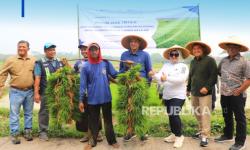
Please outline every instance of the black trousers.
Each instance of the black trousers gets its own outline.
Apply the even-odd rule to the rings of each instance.
[[[241,145],[244,145],[246,138],[246,120],[244,107],[245,107],[246,98],[244,98],[242,94],[238,96],[225,96],[221,95],[221,103],[222,111],[224,119],[225,124],[224,131],[224,135],[229,138],[233,138],[234,126],[233,114],[234,114],[236,122],[236,134],[235,143],[237,143]]]
[[[213,86],[212,91],[212,112],[215,108],[216,98],[216,88],[217,87]]]
[[[174,98],[169,100],[164,100],[166,108],[167,108],[167,112],[169,117],[169,122],[171,130],[172,133],[179,137],[182,135],[182,124],[179,114],[181,111],[183,105],[185,101],[186,100]]]
[[[76,121],[76,129],[81,132],[88,132],[88,106],[87,101],[84,101],[85,111],[86,112],[81,113],[80,120]],[[102,126],[101,117],[99,119],[98,125],[99,123],[99,130],[102,130]]]
[[[88,114],[89,128],[91,132],[93,140],[93,145],[91,146],[95,146],[97,143],[97,138],[99,130],[99,124],[98,124],[100,116],[100,109],[102,109],[102,112],[104,121],[105,135],[107,139],[108,144],[112,145],[113,144],[117,143],[113,127],[112,118],[112,107],[111,102],[109,102],[107,103],[95,105],[88,105]]]

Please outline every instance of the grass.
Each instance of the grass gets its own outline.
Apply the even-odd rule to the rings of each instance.
[[[160,116],[156,116],[148,117],[148,121],[147,123],[148,129],[148,133],[150,136],[157,137],[164,137],[170,134],[170,130],[167,116],[166,115],[162,115]],[[78,138],[82,136],[82,133],[77,131],[74,124],[64,125],[63,127],[63,131],[55,128],[54,124],[50,120],[50,130],[49,135],[52,137],[67,137]],[[183,134],[186,136],[190,136],[195,133],[197,132],[197,122],[194,117],[195,116],[188,115],[186,116],[181,116],[181,117],[183,124]],[[0,126],[0,137],[7,136],[9,135],[9,110],[5,108],[3,110],[1,107],[0,113],[0,117],[1,121]],[[224,125],[223,119],[221,115],[214,115],[217,114],[222,114],[220,113],[222,112],[218,111],[213,113],[212,119],[211,124],[212,122],[212,135],[217,135],[221,133],[223,129]],[[34,136],[38,136],[38,111],[36,110],[34,111],[33,120],[33,132]],[[118,124],[114,123],[115,131],[118,137],[123,135],[121,127]],[[249,136],[250,132],[250,110],[247,110],[247,133]],[[21,112],[21,116],[22,116],[20,120],[21,131],[22,133],[23,125],[23,112]],[[116,112],[114,111],[113,110],[114,116],[114,121]]]
[[[168,121],[168,117],[163,112],[158,115],[147,116],[147,121],[148,135],[156,137],[163,137],[167,136],[170,132],[170,130]],[[82,136],[82,133],[77,131],[74,124],[64,125],[63,127],[63,131],[57,129],[52,121],[50,121],[50,130],[49,135],[52,137],[69,137],[78,138]],[[193,115],[182,115],[181,117],[183,124],[183,132],[185,136],[190,136],[196,132],[197,128],[197,122]],[[212,135],[216,135],[221,134],[224,126],[223,118],[220,110],[216,110],[213,114],[211,122],[212,124]],[[9,135],[9,109],[1,108],[0,111],[0,137]],[[118,96],[117,92],[117,86],[113,84],[111,85],[113,100],[112,104],[113,106],[113,114],[115,131],[118,137],[123,135],[121,125],[117,124],[116,117],[116,112],[115,107]],[[148,91],[150,96],[148,100],[145,105],[148,106],[162,106],[161,102],[158,98],[156,92],[156,88],[153,84]],[[38,134],[38,110],[34,110],[33,117],[33,133],[36,137]],[[247,134],[250,135],[250,109],[246,110],[247,122]],[[23,128],[23,112],[21,112],[20,125],[21,133]],[[183,111],[187,107],[183,106]],[[165,109],[164,107],[161,108]]]
[[[156,137],[163,137],[167,136],[170,132],[169,124],[168,121],[168,117],[163,113],[155,116],[148,116],[147,119],[148,135]],[[49,135],[52,137],[69,137],[78,138],[82,136],[82,133],[77,131],[74,124],[64,125],[63,127],[63,131],[57,129],[52,121],[50,121],[50,130]],[[183,115],[181,117],[183,124],[183,131],[184,135],[189,136],[195,133],[197,129],[197,122],[193,115]],[[7,136],[9,135],[9,109],[4,108],[0,108],[0,137]],[[213,114],[211,122],[212,126],[212,135],[216,135],[221,134],[224,126],[224,123],[222,115],[220,110],[216,110]],[[116,112],[115,108],[118,95],[117,85],[111,83],[111,88],[113,100],[112,103],[113,108],[114,126],[117,136],[123,136],[122,130],[120,125],[116,123]],[[146,106],[162,106],[161,101],[158,97],[155,84],[151,84],[153,85],[149,89],[149,98],[145,105]],[[38,137],[38,128],[39,130],[38,121],[38,110],[34,110],[33,117],[33,134]],[[247,134],[250,135],[250,109],[246,110],[247,122]],[[24,120],[23,116],[23,112],[21,111],[20,126],[21,133],[24,126],[23,124]],[[162,63],[155,63],[152,67],[156,70],[158,70],[162,67]],[[8,88],[4,88],[4,94],[8,93]],[[119,64],[117,62],[115,65],[117,70]],[[184,105],[183,108],[188,107]],[[2,62],[0,62],[1,67]]]

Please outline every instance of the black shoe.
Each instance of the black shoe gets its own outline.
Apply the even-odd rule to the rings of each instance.
[[[140,138],[141,141],[145,141],[148,140],[148,135],[142,135]]]
[[[226,142],[233,141],[233,138],[229,138],[224,135],[222,135],[219,137],[214,139],[215,142],[221,142],[219,143]]]
[[[201,133],[197,133],[194,135],[192,135],[192,138],[195,139],[201,139]]]
[[[202,138],[200,144],[201,147],[207,147],[208,145],[208,139],[206,138]]]
[[[134,134],[127,134],[127,135],[123,137],[123,140],[127,142],[127,141],[131,141],[132,139],[136,137],[136,135]]]
[[[11,138],[12,143],[15,144],[20,144],[21,142],[19,138],[18,139],[18,135],[12,135]]]
[[[24,138],[28,141],[32,141],[33,139],[32,134],[32,130],[30,129],[25,129],[24,134]]]
[[[229,150],[241,150],[245,149],[245,145],[241,145],[236,143],[230,147]]]

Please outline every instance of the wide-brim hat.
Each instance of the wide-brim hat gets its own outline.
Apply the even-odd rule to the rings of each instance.
[[[130,49],[130,41],[133,39],[137,39],[140,43],[139,49],[142,50],[146,48],[147,47],[147,43],[146,40],[139,36],[135,35],[130,35],[123,37],[121,41],[122,46],[127,49]]]
[[[219,43],[219,47],[220,47],[225,50],[228,50],[230,46],[229,44],[239,45],[237,46],[239,46],[239,50],[240,52],[244,52],[249,50],[249,48],[243,44],[241,40],[237,37],[229,37],[228,39],[224,41]]]
[[[163,53],[164,58],[169,59],[170,59],[170,55],[169,57],[170,52],[176,50],[180,51],[183,58],[184,59],[188,57],[190,53],[189,52],[188,50],[178,45],[175,45],[171,47],[166,49]]]
[[[211,50],[210,46],[203,42],[199,41],[194,41],[187,43],[185,47],[188,51],[189,49],[190,54],[193,55],[192,50],[194,45],[201,45],[202,46],[204,55],[206,55],[210,54]]]

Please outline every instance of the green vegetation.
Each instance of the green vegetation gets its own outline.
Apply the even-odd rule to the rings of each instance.
[[[147,116],[147,123],[148,133],[150,136],[161,137],[167,136],[170,132],[169,124],[168,121],[168,117],[164,114],[159,114],[161,115]],[[63,124],[63,130],[59,130],[51,120],[50,125],[50,131],[49,133],[51,137],[75,137],[77,138],[82,136],[82,133],[76,131],[74,123],[69,125]],[[181,116],[183,124],[183,131],[185,136],[190,136],[197,131],[197,121],[193,115],[183,115]],[[117,114],[116,105],[118,97],[118,88],[116,84],[111,84],[111,87],[113,99],[113,111],[115,131],[118,136],[123,136],[123,131],[122,126],[118,124],[117,118]],[[9,136],[9,109],[4,108],[0,108],[0,136]],[[213,114],[212,119],[212,134],[217,135],[221,133],[224,126],[223,118],[220,110],[216,110]],[[149,89],[149,98],[145,105],[146,106],[162,106],[161,102],[158,98],[156,91],[156,86],[153,84]],[[33,121],[33,132],[36,137],[38,134],[38,112],[39,111],[35,110],[33,116],[34,116]],[[250,135],[250,109],[246,110],[247,122],[247,134]],[[21,130],[23,130],[23,114],[21,111],[21,117],[20,121],[21,125]]]
[[[147,121],[145,117],[142,112],[143,111],[142,107],[143,107],[148,98],[148,85],[146,80],[142,78],[138,77],[140,76],[139,72],[141,69],[141,65],[136,65],[126,72],[118,75],[118,93],[119,93],[116,106],[119,125],[125,130],[123,130],[123,134],[131,134],[135,133],[141,137],[141,136],[145,134],[146,130],[145,125]]]
[[[151,136],[156,137],[164,137],[170,134],[170,130],[168,121],[168,117],[166,115],[163,115],[159,116],[155,116],[147,117],[148,134]],[[52,137],[69,137],[78,138],[82,136],[82,133],[77,131],[75,127],[74,123],[70,124],[64,124],[62,128],[63,128],[63,130],[59,130],[52,121],[51,123],[50,121],[50,127],[49,135]],[[185,136],[190,136],[196,132],[197,130],[197,122],[193,115],[185,115],[181,116],[183,124],[183,131]],[[9,135],[9,109],[3,108],[1,108],[0,111],[0,137],[7,136]],[[212,120],[212,135],[219,135],[223,130],[224,125],[223,118],[221,114],[221,111],[217,111],[213,113]],[[113,111],[115,130],[115,131],[118,137],[123,136],[123,130],[121,125],[117,124],[116,120],[116,116],[117,112],[116,112],[113,107]],[[39,111],[35,110],[33,116],[33,132],[34,136],[38,136],[38,112]],[[246,112],[247,118],[247,134],[250,135],[250,112],[249,108]],[[23,121],[23,112],[21,112],[21,116],[22,116],[20,120],[21,126],[21,133],[23,130],[23,126],[24,128]]]
[[[56,72],[54,73],[49,76],[46,90],[47,104],[49,110],[52,118],[58,128],[61,128],[63,123],[68,123],[72,121],[72,119],[77,120],[79,120],[80,116],[80,112],[78,108],[79,92],[80,81],[79,74],[76,74],[71,67],[66,66],[60,69]]]
[[[148,133],[150,136],[161,137],[167,136],[170,132],[169,124],[168,121],[168,117],[163,113],[159,115],[146,116],[147,122],[146,124]],[[82,136],[82,133],[77,131],[74,123],[70,124],[62,124],[62,129],[61,131],[52,119],[50,121],[50,128],[49,135],[52,137],[74,137],[78,138]],[[112,102],[115,131],[118,136],[123,136],[124,132],[123,131],[123,127],[118,122],[118,113],[116,108],[118,100],[119,95],[118,90],[118,86],[114,84],[111,84],[111,88],[113,100]],[[193,115],[183,115],[181,116],[183,124],[183,131],[185,136],[189,136],[195,133],[197,129],[197,121]],[[0,108],[0,137],[9,135],[9,109],[4,108]],[[222,133],[223,128],[224,124],[223,118],[220,110],[216,110],[213,114],[212,119],[212,134],[215,135]],[[156,90],[156,85],[152,84],[148,89],[148,93],[149,99],[145,102],[144,106],[161,106],[164,110],[164,106],[162,106],[161,101],[158,97]],[[33,134],[38,137],[38,128],[39,130],[38,121],[38,110],[35,110],[33,116]],[[247,134],[250,135],[250,109],[246,110],[247,122]],[[153,69],[158,70],[162,67],[162,63],[153,63]],[[20,119],[21,133],[24,127],[23,122],[24,118],[21,110],[21,117]],[[117,70],[119,63],[114,63]],[[3,92],[6,94],[8,90],[6,87]],[[0,61],[0,67],[3,62]],[[189,108],[184,105],[184,109],[186,107]],[[188,100],[185,101],[188,102]]]

